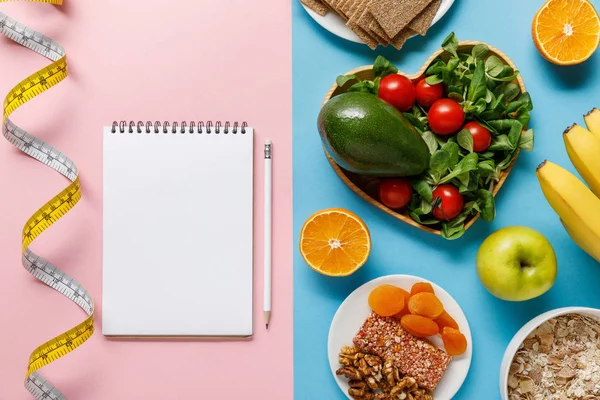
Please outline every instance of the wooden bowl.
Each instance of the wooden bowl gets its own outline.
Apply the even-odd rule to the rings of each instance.
[[[419,224],[410,217],[407,212],[394,210],[387,207],[381,203],[374,197],[377,195],[367,188],[370,179],[344,170],[333,160],[325,148],[323,149],[331,166],[340,179],[353,191],[367,202],[392,216],[412,226],[424,231],[441,236],[441,230],[433,228],[429,226]],[[490,51],[489,55],[494,55],[517,71],[516,66],[508,56],[496,48],[485,43],[477,41],[461,41],[459,44],[458,52],[470,52],[473,47],[478,44],[486,44]],[[401,71],[397,72],[407,77],[412,80],[417,80],[424,76],[426,70],[439,56],[447,62],[448,54],[441,48],[430,56],[416,73],[412,74],[407,74]],[[364,80],[373,80],[372,65],[367,65],[348,72],[344,75],[353,74]],[[330,88],[326,95],[322,105],[332,98],[345,92],[353,84],[351,82],[341,87],[335,84]],[[518,155],[518,153],[510,166],[501,173],[500,178],[493,191],[494,198],[503,185],[513,167]],[[478,213],[465,221],[465,230],[469,229],[479,217]],[[519,74],[514,82],[518,84],[522,93],[527,92],[521,75]],[[367,190],[372,193],[367,194]],[[374,187],[370,188],[374,191]]]

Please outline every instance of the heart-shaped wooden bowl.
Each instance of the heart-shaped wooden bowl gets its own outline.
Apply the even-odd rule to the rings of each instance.
[[[377,200],[377,179],[365,177],[344,170],[335,162],[324,147],[325,153],[330,164],[340,179],[353,191],[370,204],[398,219],[421,230],[437,235],[441,235],[441,230],[430,226],[422,225],[413,220],[406,212],[390,209]],[[485,43],[477,41],[460,41],[458,52],[470,52],[475,45],[484,44],[489,47],[490,55],[494,55],[516,70],[516,66],[508,56],[496,48]],[[403,75],[414,81],[423,77],[427,68],[439,57],[447,61],[448,55],[441,47],[428,58],[418,72],[410,75],[400,71],[398,73]],[[372,65],[368,65],[349,71],[344,75],[353,74],[364,80],[373,80]],[[349,83],[341,87],[335,83],[326,94],[323,104],[334,97],[345,92],[353,84]],[[518,156],[518,153],[510,166],[502,172],[493,192],[494,198],[503,185],[511,170]],[[465,222],[465,230],[471,227],[479,217],[479,212]],[[523,94],[526,90],[522,77],[519,74],[514,83],[518,84]]]

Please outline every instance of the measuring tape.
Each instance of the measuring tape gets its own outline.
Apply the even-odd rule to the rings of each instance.
[[[25,224],[22,234],[22,263],[26,270],[38,279],[59,292],[81,307],[88,316],[83,322],[60,335],[46,342],[33,351],[28,362],[25,386],[36,399],[66,400],[59,390],[40,375],[39,369],[72,351],[91,337],[94,331],[93,317],[94,311],[93,299],[85,288],[74,279],[43,258],[35,254],[29,247],[35,238],[69,211],[81,199],[81,191],[77,167],[66,155],[15,125],[9,118],[15,110],[36,96],[62,81],[68,73],[65,51],[60,44],[14,20],[0,11],[0,33],[25,47],[38,53],[51,60],[52,64],[29,76],[12,89],[5,98],[3,110],[2,129],[4,137],[19,150],[54,169],[71,181],[67,187],[36,211]],[[31,1],[61,5],[63,0],[28,0]]]

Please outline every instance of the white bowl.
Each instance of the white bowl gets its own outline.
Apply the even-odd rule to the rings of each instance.
[[[507,347],[502,360],[500,371],[500,391],[502,400],[509,400],[508,393],[508,381],[510,365],[521,343],[539,326],[550,319],[567,314],[579,314],[595,318],[600,320],[600,309],[581,307],[564,307],[546,312],[534,318],[524,325],[515,335]]]

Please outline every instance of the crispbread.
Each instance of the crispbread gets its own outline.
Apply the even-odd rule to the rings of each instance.
[[[441,0],[433,0],[428,6],[407,25],[413,31],[423,36],[425,35],[431,25],[433,20],[439,9],[441,4]]]
[[[323,2],[332,10],[336,13],[339,14],[339,12],[337,8],[337,4],[339,4],[339,0],[320,0]]]
[[[330,8],[326,5],[320,0],[300,0],[302,4],[306,5],[309,8],[317,13],[322,16],[326,15]]]
[[[394,37],[414,19],[419,14],[423,11],[426,6],[432,2],[432,0],[381,0],[375,2],[370,5],[369,9],[389,37]]]
[[[385,45],[392,44],[396,49],[401,49],[407,39],[416,34],[425,35],[441,5],[441,0],[300,0],[304,5],[323,16],[331,10],[346,20],[346,25],[364,42],[373,49],[379,44]]]
[[[367,32],[376,39],[381,44],[385,46],[389,43],[389,39],[385,33],[386,32],[380,31],[384,34],[382,35],[378,32],[370,29],[371,24],[374,20],[374,18],[367,8],[370,3],[378,0],[369,0],[366,8],[362,11],[362,15],[358,18],[356,22],[361,28]]]
[[[406,27],[395,36],[390,42],[391,45],[398,50],[402,48],[405,43],[414,33],[410,28]]]
[[[348,22],[358,24],[358,21],[362,15],[362,14],[367,8],[367,6],[374,0],[359,0],[359,2],[355,3],[355,7],[351,16]]]
[[[350,0],[346,5],[346,15],[349,20],[352,19],[352,18],[355,14],[362,6],[367,0]]]
[[[346,13],[350,11],[351,7],[357,0],[339,0],[336,7],[337,7],[338,10],[344,13]]]
[[[358,35],[365,44],[367,44],[369,48],[374,49],[376,48],[379,43],[373,38],[364,30],[362,28],[355,24],[349,24],[350,29]]]
[[[369,30],[369,24],[364,21],[365,14],[368,10],[368,5],[372,2],[378,0],[359,0],[359,3],[355,3],[355,8],[352,14],[352,16],[348,21],[346,25],[350,27],[356,26],[361,29],[358,31],[353,29],[361,39],[364,35],[368,35],[371,39],[379,44],[387,45],[388,41],[379,36],[375,33]]]
[[[370,24],[369,29],[371,31],[375,33],[379,36],[383,38],[387,41],[390,42],[392,38],[389,37],[381,27],[377,21],[376,21],[373,16],[373,19]]]
[[[337,13],[342,17],[346,19],[347,19],[347,17],[344,10],[343,11],[344,5],[349,1],[347,0],[336,0],[336,2],[333,9]]]
[[[379,25],[375,19],[370,26],[370,31],[376,33],[387,41],[388,44],[392,44],[396,49],[400,50],[403,46],[406,41],[415,34],[411,29],[407,27],[404,29],[393,38],[385,37],[386,33]]]

